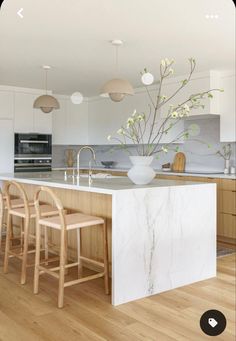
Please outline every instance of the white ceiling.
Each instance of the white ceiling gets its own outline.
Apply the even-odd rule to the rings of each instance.
[[[197,71],[203,71],[209,69],[229,69],[234,68],[235,48],[235,8],[232,0],[66,0],[5,0],[0,11],[0,84],[37,88],[43,88],[43,76],[40,66],[46,64],[53,67],[49,75],[49,87],[55,93],[70,94],[76,91],[80,91],[86,96],[97,95],[100,87],[104,82],[114,76],[114,48],[109,45],[108,40],[119,38],[125,41],[124,46],[120,48],[120,62],[121,76],[125,77],[130,80],[135,87],[140,86],[139,72],[145,67],[158,76],[159,60],[164,57],[176,59],[175,73],[179,74],[187,72],[187,58],[192,56],[197,59]],[[204,18],[206,14],[218,14],[220,18],[212,20]],[[23,20],[18,16],[17,11],[23,7]]]

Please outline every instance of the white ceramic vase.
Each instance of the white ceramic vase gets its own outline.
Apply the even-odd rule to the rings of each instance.
[[[127,174],[130,180],[135,184],[140,185],[144,185],[150,183],[154,178],[156,174],[152,167],[150,166],[153,160],[153,156],[130,156],[130,159],[133,165]]]

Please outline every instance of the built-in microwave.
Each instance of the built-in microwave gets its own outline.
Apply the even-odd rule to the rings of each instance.
[[[16,133],[15,136],[15,145],[14,168],[14,172],[23,172],[46,171],[50,171],[52,162],[52,135],[30,133],[26,134]]]
[[[44,157],[47,156],[51,156],[52,152],[52,137],[51,135],[41,134],[36,134],[32,133],[26,134],[16,133],[15,136],[15,156],[35,156],[39,157],[40,156]]]

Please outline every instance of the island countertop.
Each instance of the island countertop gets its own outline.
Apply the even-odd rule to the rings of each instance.
[[[8,181],[15,180],[19,182],[27,184],[36,185],[48,186],[58,188],[69,189],[82,191],[99,193],[112,195],[118,191],[130,190],[134,190],[163,187],[170,187],[195,185],[198,186],[205,183],[194,182],[190,181],[172,180],[168,180],[154,179],[150,184],[146,185],[136,185],[131,182],[128,177],[120,176],[112,176],[108,178],[94,178],[90,186],[88,182],[88,178],[82,176],[78,181],[76,177],[75,178],[68,176],[65,179],[64,172],[60,171],[50,171],[52,172],[38,173],[14,173],[0,174],[0,180],[4,181]]]

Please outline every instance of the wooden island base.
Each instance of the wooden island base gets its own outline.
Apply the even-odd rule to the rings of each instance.
[[[112,206],[112,196],[107,194],[95,193],[72,190],[53,188],[53,192],[59,197],[64,207],[69,211],[79,211],[83,213],[101,217],[106,219],[108,230],[109,263],[110,272],[111,274],[111,228]],[[93,259],[97,261],[103,261],[103,244],[102,233],[98,226],[93,227],[95,228],[83,228],[81,231],[81,254],[85,257]],[[70,231],[68,234],[68,258],[73,261],[77,259],[77,240],[76,231]],[[49,242],[58,246],[59,246],[60,237],[59,232],[54,229],[49,229],[48,232],[49,238]],[[34,185],[22,184],[27,194],[29,200],[33,200],[35,194],[37,190],[38,186]],[[39,198],[46,203],[52,203],[47,195],[43,195]],[[97,266],[95,265],[83,263],[83,265],[92,269],[97,270]],[[16,195],[19,194],[13,189],[11,194]],[[14,221],[15,225],[19,225],[19,221]],[[34,222],[31,222],[31,225],[34,229]]]

